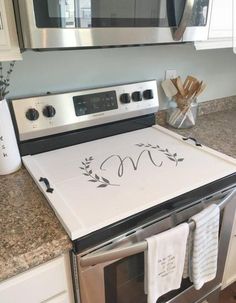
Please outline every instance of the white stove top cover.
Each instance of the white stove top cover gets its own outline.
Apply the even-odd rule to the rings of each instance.
[[[230,174],[236,172],[236,160],[206,147],[196,147],[192,141],[183,141],[181,136],[158,126],[152,127],[65,148],[36,155],[23,157],[24,164],[52,206],[72,240],[94,231],[139,212]],[[39,181],[40,177],[47,178],[54,189],[53,193],[47,193],[45,184]]]

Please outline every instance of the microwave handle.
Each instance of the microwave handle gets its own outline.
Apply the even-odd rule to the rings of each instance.
[[[182,17],[178,27],[173,28],[172,31],[172,35],[174,40],[177,41],[181,40],[186,29],[188,25],[188,23],[192,15],[193,9],[194,4],[195,0],[186,0],[186,1]]]

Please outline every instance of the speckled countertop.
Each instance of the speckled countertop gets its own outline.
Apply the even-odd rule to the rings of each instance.
[[[32,267],[47,261],[63,253],[71,248],[71,244],[69,239],[41,192],[40,192],[27,172],[23,167],[17,173],[7,176],[0,176],[0,281],[8,278],[24,271]],[[197,124],[194,128],[187,130],[177,130],[177,132],[183,135],[191,135],[204,144],[236,158],[236,109],[228,111],[217,112],[200,116],[198,117]]]
[[[189,129],[176,130],[171,127],[168,128],[184,136],[189,136],[193,137],[202,144],[233,157],[236,158],[236,108],[235,110],[227,111],[216,112],[204,115],[198,117],[196,125],[193,128]]]
[[[8,278],[24,271],[30,268],[54,258],[67,251],[71,248],[71,243],[66,233],[42,194],[38,189],[26,170],[23,168],[16,173],[6,176],[0,176],[0,281]]]

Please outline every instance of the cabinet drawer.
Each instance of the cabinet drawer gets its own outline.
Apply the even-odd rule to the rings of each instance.
[[[31,303],[40,303],[58,295],[67,292],[67,285],[64,255],[54,260],[34,268],[15,277],[9,279],[5,281],[0,284],[0,303],[14,303],[18,302]],[[63,301],[57,301],[62,303]]]

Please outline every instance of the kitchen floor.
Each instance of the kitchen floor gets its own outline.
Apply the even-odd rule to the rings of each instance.
[[[231,285],[225,289],[221,292],[220,299],[219,303],[236,303],[236,283],[235,283]]]

